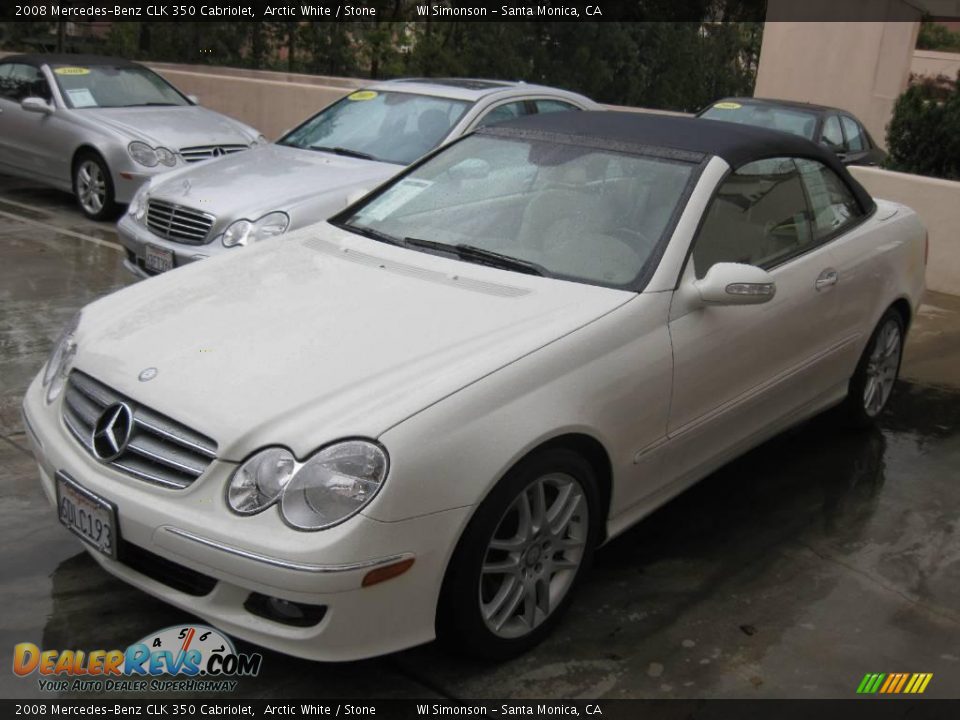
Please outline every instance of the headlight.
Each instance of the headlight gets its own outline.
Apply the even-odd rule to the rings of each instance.
[[[295,458],[288,450],[281,448],[267,448],[250,458],[238,468],[234,474],[228,487],[228,503],[233,510],[241,514],[254,514],[267,508],[278,499],[283,489],[292,476],[296,466]]]
[[[168,166],[174,166],[176,163],[176,154],[172,151],[163,147],[159,147],[155,149],[158,160],[161,164]]]
[[[293,527],[303,530],[319,530],[338,524],[360,511],[377,493],[387,475],[388,461],[386,453],[379,445],[367,440],[350,440],[339,442],[322,449],[304,463],[298,463],[287,449],[268,448],[256,454],[239,467],[230,480],[227,492],[228,505],[237,513],[247,515],[262,511],[279,500],[283,517]]]
[[[257,136],[258,137],[249,144],[251,148],[267,144],[269,142],[265,136],[261,134]]]
[[[68,373],[77,349],[74,334],[79,324],[80,314],[78,313],[66,326],[57,340],[45,367],[42,382],[46,390],[46,400],[48,404],[53,402],[61,393],[65,384]]]
[[[158,152],[145,143],[138,141],[128,144],[128,152],[133,159],[140,164],[149,167],[155,167],[159,162]]]
[[[232,223],[225,231],[222,237],[222,243],[226,247],[244,246],[248,244],[281,234],[286,231],[289,224],[289,217],[285,212],[274,211],[253,222],[243,219]]]
[[[130,203],[126,212],[138,222],[142,222],[146,214],[147,206],[147,200],[149,188],[149,183],[144,183],[135,194]]]
[[[385,452],[377,444],[362,440],[352,440],[338,443],[321,450],[300,467],[284,490],[281,500],[282,515],[291,526],[303,530],[320,530],[339,523],[355,514],[375,496],[387,474],[388,462]]]

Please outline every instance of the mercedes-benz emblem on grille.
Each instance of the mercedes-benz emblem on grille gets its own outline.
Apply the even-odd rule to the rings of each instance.
[[[223,156],[225,154],[223,148],[218,146],[212,148],[211,154],[214,158]]]
[[[158,372],[157,367],[149,367],[140,372],[138,379],[142,382],[150,381],[157,376]]]
[[[95,425],[92,438],[92,443],[94,455],[103,462],[111,462],[120,456],[124,451],[129,440],[133,426],[133,413],[125,403],[116,403],[107,407],[100,416]]]

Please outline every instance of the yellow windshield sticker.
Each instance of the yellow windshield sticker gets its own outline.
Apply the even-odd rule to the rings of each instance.
[[[55,73],[59,75],[86,75],[91,73],[90,68],[76,67],[59,67],[54,70]]]
[[[358,91],[353,93],[348,96],[348,99],[354,101],[361,101],[370,100],[376,98],[378,94],[377,92],[368,90],[364,90],[362,91]]]
[[[739,109],[743,106],[741,104],[734,102],[719,102],[721,103],[716,103],[713,107],[717,109],[723,109],[730,110],[735,109]]]

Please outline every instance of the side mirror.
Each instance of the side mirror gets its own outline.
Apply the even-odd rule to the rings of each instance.
[[[45,99],[38,97],[27,97],[21,101],[21,108],[25,111],[45,114],[49,114],[53,112],[53,108]]]
[[[755,266],[738,263],[717,263],[711,267],[704,278],[695,282],[694,285],[703,303],[709,305],[746,305],[767,303],[775,296],[776,288],[773,278],[767,271]]]
[[[197,96],[193,94],[188,94],[186,96],[189,102],[194,105],[199,105],[199,100]]]
[[[346,198],[346,206],[352,205],[358,201],[371,191],[367,188],[358,188],[349,193]]]

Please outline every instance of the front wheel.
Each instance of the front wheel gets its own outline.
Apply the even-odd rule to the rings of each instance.
[[[892,308],[887,310],[876,327],[866,347],[849,385],[849,391],[844,408],[847,418],[853,426],[863,427],[872,424],[887,406],[899,373],[903,349],[904,331],[904,321],[899,312]]]
[[[109,220],[116,216],[119,209],[115,202],[114,188],[110,173],[104,160],[95,152],[85,152],[78,157],[75,163],[73,173],[73,188],[79,207],[88,218],[95,220]]]
[[[561,446],[540,451],[518,464],[485,499],[469,524],[453,556],[444,581],[437,621],[438,639],[450,649],[483,658],[500,659],[516,656],[538,643],[552,630],[570,603],[573,590],[590,561],[599,530],[598,499],[594,469],[578,454]]]

